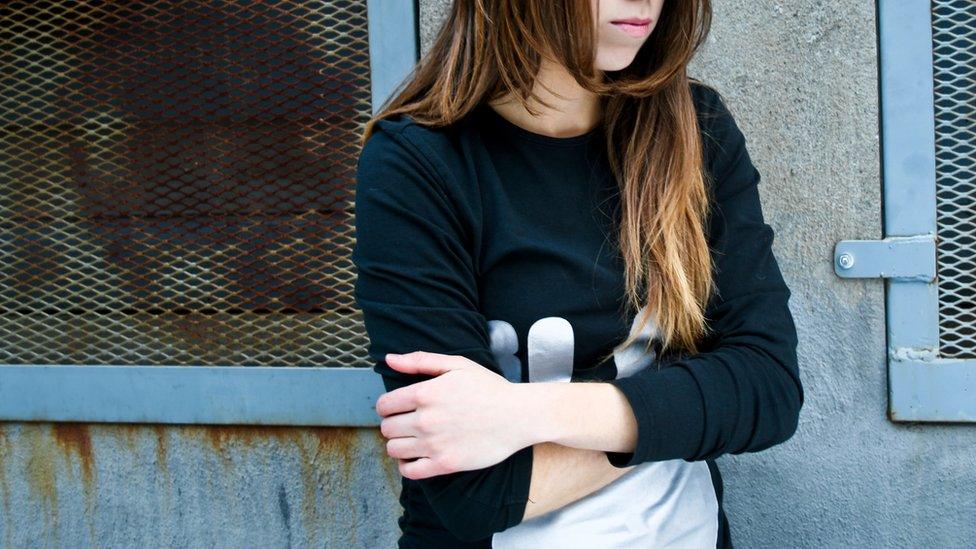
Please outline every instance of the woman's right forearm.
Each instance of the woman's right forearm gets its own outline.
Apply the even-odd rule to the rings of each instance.
[[[567,505],[605,486],[636,467],[616,467],[610,464],[604,451],[574,448],[551,442],[533,444],[533,459],[529,498],[523,517],[524,521]]]

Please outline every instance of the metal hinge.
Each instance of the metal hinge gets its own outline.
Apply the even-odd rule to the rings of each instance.
[[[930,282],[934,280],[936,275],[936,250],[935,235],[931,234],[889,237],[879,240],[841,240],[834,247],[834,271],[840,278],[890,278],[909,281]]]

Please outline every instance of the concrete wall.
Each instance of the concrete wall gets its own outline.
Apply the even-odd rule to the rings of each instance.
[[[714,2],[714,22],[711,37],[689,72],[722,90],[748,139],[749,151],[763,176],[761,191],[766,217],[776,232],[774,247],[794,296],[791,303],[800,337],[800,358],[807,399],[797,434],[785,444],[764,452],[720,459],[726,477],[727,503],[735,542],[742,547],[976,547],[976,425],[899,425],[887,421],[884,289],[880,280],[839,279],[832,271],[833,245],[841,239],[873,239],[882,237],[878,77],[875,6],[873,2],[829,0],[727,0]],[[422,48],[425,52],[449,2],[421,0]]]

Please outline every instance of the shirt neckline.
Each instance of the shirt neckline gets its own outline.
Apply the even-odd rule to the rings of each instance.
[[[602,132],[602,123],[598,125],[586,133],[568,137],[557,137],[536,133],[517,125],[504,117],[492,108],[489,104],[485,102],[478,105],[482,115],[482,119],[504,134],[520,140],[552,146],[567,147],[573,147],[586,145],[596,136]]]

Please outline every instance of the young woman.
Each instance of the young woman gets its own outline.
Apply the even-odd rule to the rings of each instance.
[[[794,433],[803,398],[796,356],[797,335],[788,304],[790,295],[772,251],[773,232],[763,217],[758,190],[759,175],[746,150],[744,137],[718,92],[686,75],[686,66],[708,33],[712,12],[708,0],[666,3],[662,0],[456,0],[432,48],[378,116],[367,125],[357,171],[355,264],[358,276],[355,291],[370,340],[369,352],[388,391],[375,402],[388,455],[397,459],[402,477],[399,547],[730,547],[716,458],[724,454],[758,451],[786,440]]]

